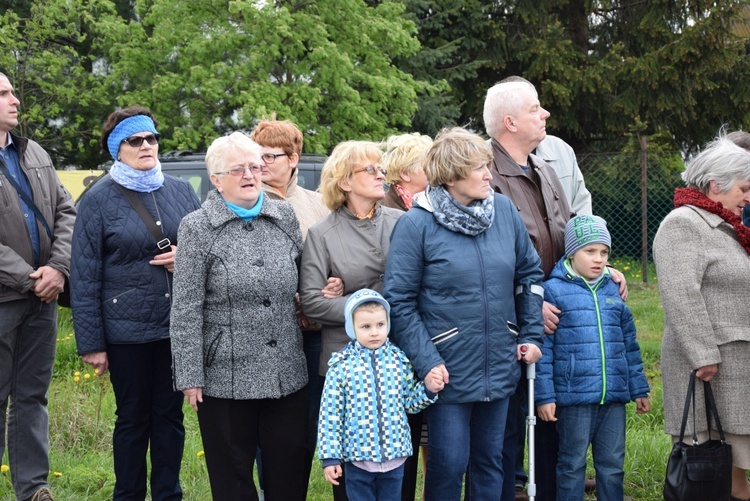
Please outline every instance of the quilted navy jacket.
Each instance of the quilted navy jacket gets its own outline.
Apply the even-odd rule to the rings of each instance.
[[[71,287],[71,302],[78,353],[83,354],[105,351],[107,344],[132,344],[150,342],[169,337],[169,324],[172,289],[172,275],[162,266],[149,265],[149,261],[160,253],[153,236],[112,179],[107,176],[95,184],[80,200],[73,238],[70,281]],[[165,174],[164,184],[153,193],[137,193],[145,206],[173,244],[177,245],[177,230],[183,217],[201,206],[195,192],[187,182]]]
[[[553,402],[558,406],[616,403],[627,403],[637,398],[646,397],[649,391],[648,381],[645,376],[634,324],[631,312],[620,297],[617,284],[612,281],[608,274],[593,287],[569,269],[565,259],[561,259],[554,268],[548,280],[544,283],[545,299],[562,310],[556,334],[545,337],[542,359],[537,363],[536,393],[535,398],[537,405]]]

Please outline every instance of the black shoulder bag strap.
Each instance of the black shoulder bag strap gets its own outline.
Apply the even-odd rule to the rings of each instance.
[[[145,224],[156,241],[158,249],[165,252],[169,251],[172,244],[168,237],[166,237],[161,229],[138,196],[137,193],[117,183],[115,183],[128,201]]]
[[[20,197],[30,208],[39,222],[43,225],[51,241],[53,240],[53,233],[45,218],[34,202],[19,185],[10,173],[7,167],[0,161],[0,171],[8,180],[15,189]]]

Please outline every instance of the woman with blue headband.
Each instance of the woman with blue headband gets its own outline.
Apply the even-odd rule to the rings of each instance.
[[[147,451],[150,445],[151,471],[150,479],[151,497],[154,501],[182,499],[179,476],[184,444],[182,393],[173,390],[169,326],[172,292],[172,277],[179,224],[184,216],[200,207],[198,197],[189,183],[162,173],[158,157],[159,134],[152,113],[140,105],[110,113],[103,129],[101,145],[115,159],[108,176],[95,184],[80,200],[74,232],[70,280],[74,324],[78,353],[100,376],[109,370],[116,400],[116,419],[113,436],[115,480],[113,500],[145,500],[147,492]]]

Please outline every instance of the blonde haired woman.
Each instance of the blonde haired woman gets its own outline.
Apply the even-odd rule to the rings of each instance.
[[[385,207],[390,207],[406,211],[412,208],[413,195],[424,190],[427,185],[427,177],[422,166],[422,161],[425,154],[434,143],[429,136],[412,133],[389,137],[385,145],[385,151],[382,164],[386,171],[386,182],[389,188],[382,203]]]
[[[379,205],[384,196],[384,172],[380,162],[383,154],[376,143],[363,141],[347,141],[336,146],[323,168],[319,190],[332,214],[310,228],[303,251],[300,275],[300,300],[303,313],[310,319],[322,323],[322,342],[319,375],[324,378],[332,353],[344,347],[350,340],[344,328],[344,307],[350,294],[366,287],[381,292],[392,228],[403,212]],[[343,292],[334,295],[325,290],[329,283],[343,280]],[[343,483],[334,487],[334,499],[346,499]]]

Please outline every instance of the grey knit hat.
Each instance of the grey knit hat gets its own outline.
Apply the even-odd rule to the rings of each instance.
[[[578,215],[567,222],[565,230],[565,256],[569,257],[582,248],[592,244],[603,244],[611,249],[611,239],[610,234],[607,229],[607,225],[605,220],[598,216],[586,215]]]
[[[350,339],[355,340],[356,338],[353,316],[356,309],[363,304],[373,302],[380,304],[385,308],[386,314],[388,321],[388,333],[390,330],[390,304],[377,292],[370,289],[361,289],[352,294],[346,303],[344,312],[345,316],[345,330]]]

